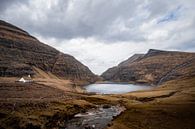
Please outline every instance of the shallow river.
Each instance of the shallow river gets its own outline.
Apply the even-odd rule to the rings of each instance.
[[[106,127],[112,121],[113,117],[117,116],[118,115],[123,111],[124,111],[124,107],[118,106],[109,106],[104,107],[103,105],[100,105],[96,108],[91,109],[84,113],[80,113],[75,115],[74,118],[68,121],[67,120],[66,127],[63,129],[102,129]]]
[[[86,86],[85,87],[86,91],[89,92],[94,92],[100,94],[118,94],[130,92],[134,91],[143,90],[148,90],[152,88],[151,86],[136,85],[132,84],[123,84],[111,83],[107,83],[105,84],[93,84]]]
[[[64,129],[102,129],[106,127],[112,121],[113,117],[114,117],[118,116],[121,112],[125,110],[125,108],[118,105],[116,106],[110,106],[100,105],[95,108],[91,109],[84,113],[80,113],[75,115],[74,118],[66,122],[65,125],[66,125]],[[144,86],[129,84],[124,84],[108,83],[106,84],[93,84],[86,86],[85,87],[86,91],[101,94],[117,94],[124,93],[141,90],[147,90],[153,88],[150,86]]]

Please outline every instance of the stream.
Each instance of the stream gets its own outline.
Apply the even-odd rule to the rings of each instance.
[[[83,113],[76,114],[73,119],[70,120],[65,123],[66,127],[62,129],[103,129],[107,127],[110,124],[114,117],[115,117],[121,114],[125,109],[125,108],[118,105],[114,106],[106,105],[100,105],[96,107],[98,108],[93,108],[88,110],[87,112]],[[141,90],[148,90],[152,88],[152,86],[147,86],[130,84],[126,84],[110,83],[102,83],[100,84],[92,84],[84,87],[88,93],[93,92],[91,93],[102,94],[117,94],[124,93]]]
[[[117,116],[122,112],[126,109],[125,108],[118,105],[116,106],[105,105],[101,105],[96,108],[90,109],[87,112],[83,113],[76,114],[73,119],[69,120],[65,125],[66,125],[65,129],[104,129],[110,122],[111,124],[112,119]]]

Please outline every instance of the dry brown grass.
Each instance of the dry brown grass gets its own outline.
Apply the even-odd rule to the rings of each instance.
[[[113,125],[107,129],[119,129],[122,127],[125,129],[191,129],[195,128],[195,110],[194,112],[195,106],[195,78],[183,78],[185,79],[170,81],[159,87],[151,91],[145,91],[129,93],[124,95],[120,95],[119,97],[122,97],[127,98],[124,104],[126,106],[127,110],[113,121]],[[155,98],[148,101],[141,101],[140,103],[140,98]],[[174,91],[175,93],[169,96],[166,96],[170,94],[169,93]],[[130,100],[135,99],[134,102]],[[136,101],[139,101],[139,102],[136,103]]]
[[[178,80],[170,81],[150,91],[141,91],[124,94],[114,95],[94,95],[78,94],[74,92],[70,92],[60,88],[53,85],[57,79],[49,80],[42,78],[44,85],[40,83],[25,84],[21,83],[13,83],[14,78],[3,78],[0,84],[1,89],[0,90],[1,94],[0,98],[0,117],[1,115],[0,123],[4,123],[0,127],[9,128],[17,128],[22,127],[26,128],[28,126],[40,128],[45,128],[58,127],[63,126],[62,121],[70,119],[75,113],[82,112],[89,108],[94,107],[95,104],[121,104],[125,106],[127,110],[114,120],[108,129],[171,129],[175,128],[179,129],[183,129],[187,128],[190,129],[194,128],[195,104],[195,78],[185,78]],[[174,94],[170,93],[174,92]]]

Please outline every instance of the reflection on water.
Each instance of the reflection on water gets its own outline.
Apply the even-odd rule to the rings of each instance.
[[[111,83],[107,84],[92,84],[85,87],[85,88],[87,91],[88,92],[94,92],[100,94],[117,94],[130,92],[134,91],[143,90],[151,89],[152,88],[151,86],[147,86],[130,84],[122,84]]]

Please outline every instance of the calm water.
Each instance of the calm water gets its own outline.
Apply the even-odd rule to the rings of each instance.
[[[88,92],[94,92],[100,94],[118,94],[130,92],[134,91],[143,90],[147,90],[152,88],[151,86],[147,86],[130,84],[120,84],[113,83],[109,84],[92,84],[85,87],[85,88],[87,91]]]

